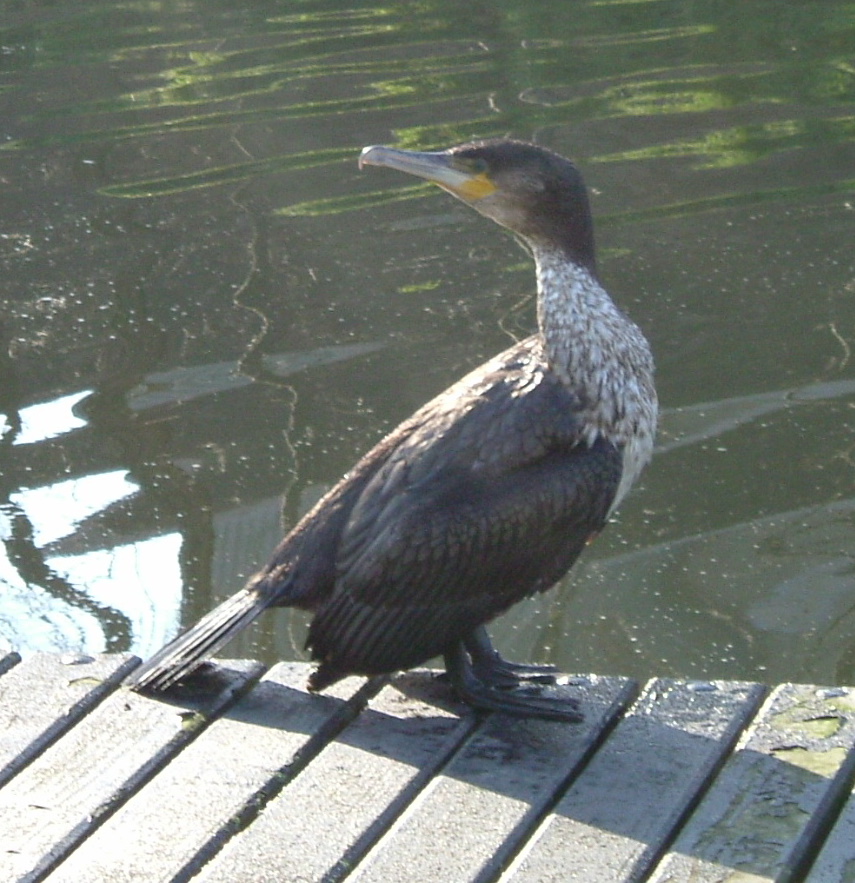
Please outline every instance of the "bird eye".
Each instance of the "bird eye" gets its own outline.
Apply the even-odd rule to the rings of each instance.
[[[485,159],[478,157],[465,157],[459,156],[454,158],[454,164],[457,169],[468,174],[476,175],[485,174],[488,170],[488,165]]]

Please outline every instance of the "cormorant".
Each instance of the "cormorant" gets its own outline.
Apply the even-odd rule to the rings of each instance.
[[[130,678],[135,689],[163,689],[178,681],[270,606],[291,606],[314,612],[306,645],[319,665],[309,679],[310,690],[321,690],[348,674],[373,675],[411,668],[441,655],[457,695],[475,707],[562,720],[579,720],[576,706],[520,681],[542,681],[544,668],[507,663],[493,648],[484,625],[522,599],[548,589],[566,573],[588,542],[601,530],[650,457],[658,412],[651,352],[643,333],[614,304],[597,277],[592,221],[585,185],[574,163],[542,147],[511,139],[467,143],[441,152],[414,152],[373,145],[361,151],[360,166],[385,166],[431,181],[517,235],[533,253],[537,278],[537,332],[486,362],[418,410],[369,451],[282,540],[269,563],[242,588],[135,671]]]

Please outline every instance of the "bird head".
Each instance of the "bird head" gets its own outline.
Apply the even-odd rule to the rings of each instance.
[[[577,263],[594,270],[593,227],[586,189],[580,173],[571,161],[545,148],[524,142],[503,139],[468,143],[437,152],[419,152],[380,146],[365,147],[358,164],[392,168],[435,183],[485,216],[518,235],[533,249],[561,250]]]

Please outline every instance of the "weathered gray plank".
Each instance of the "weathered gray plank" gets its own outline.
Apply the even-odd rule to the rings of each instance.
[[[445,688],[420,675],[405,675],[372,699],[366,712],[357,713],[371,692],[343,682],[332,697],[305,694],[306,665],[282,665],[209,727],[207,722],[260,674],[260,665],[213,676],[194,694],[168,702],[135,695],[115,686],[135,661],[109,655],[74,665],[58,656],[34,657],[21,664],[12,653],[0,662],[0,771],[18,772],[0,791],[0,879],[68,883],[187,881],[206,883],[284,881],[435,881],[496,880],[515,854],[500,883],[549,883],[554,880],[638,880],[661,855],[670,829],[684,827],[650,878],[654,881],[788,881],[800,879],[840,805],[849,798],[806,878],[809,883],[852,883],[855,877],[855,690],[784,685],[773,693],[688,820],[694,801],[729,742],[759,700],[759,686],[721,682],[716,688],[655,680],[607,736],[608,723],[634,691],[629,682],[592,679],[593,687],[564,688],[581,695],[588,720],[580,726],[458,714]]]
[[[814,844],[829,823],[843,793],[850,788],[855,762],[855,717],[822,689],[804,685],[781,685],[774,691],[651,879],[657,882],[690,880],[700,883],[749,879],[754,883],[799,879]]]
[[[828,839],[810,872],[805,879],[805,883],[851,883],[855,878],[855,797],[850,796]]]
[[[251,827],[241,832],[194,880],[203,883],[232,883],[239,881],[337,880],[355,863],[475,727],[479,719],[464,706],[446,704],[449,688],[424,674],[408,674],[397,679],[370,702],[369,707],[271,802]]]
[[[586,720],[581,725],[515,718],[492,714],[467,742],[440,775],[436,777],[357,868],[353,881],[458,883],[493,879],[566,782],[591,754],[604,731],[635,694],[636,685],[627,679],[590,677],[584,685],[562,688],[581,701]]]
[[[111,694],[0,790],[0,830],[4,842],[0,853],[0,879],[7,881],[34,881],[39,879],[202,729],[208,718],[232,702],[247,681],[258,677],[263,668],[256,663],[230,663],[230,670],[219,675],[216,689],[199,696],[188,695],[171,703],[154,701],[123,688]]]
[[[851,883],[855,878],[855,792],[851,792],[830,835],[824,845],[806,879],[806,883]],[[838,712],[850,716],[855,715],[855,692],[850,688],[828,688],[822,692],[829,706]]]
[[[7,782],[116,687],[139,660],[129,655],[102,655],[98,656],[37,654],[13,668],[0,681],[0,787]]]
[[[126,804],[48,877],[49,882],[111,883],[187,879],[206,856],[217,850],[229,836],[308,762],[320,748],[363,708],[371,689],[362,688],[363,678],[353,678],[340,682],[324,695],[308,695],[305,685],[309,667],[298,663],[281,663],[273,667],[255,687],[201,735]],[[314,816],[316,830],[326,822]]]
[[[672,836],[680,821],[714,773],[765,695],[765,688],[757,684],[729,682],[698,683],[654,679],[645,690],[502,877],[502,883],[543,883],[573,879],[600,883],[641,880]]]

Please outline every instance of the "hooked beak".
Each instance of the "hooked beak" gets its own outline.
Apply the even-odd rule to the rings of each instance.
[[[415,152],[376,145],[363,148],[359,160],[359,167],[370,165],[390,168],[407,173],[434,183],[467,202],[475,201],[496,192],[497,187],[485,172],[474,172],[461,168],[455,164],[455,155],[447,151],[437,152]]]

